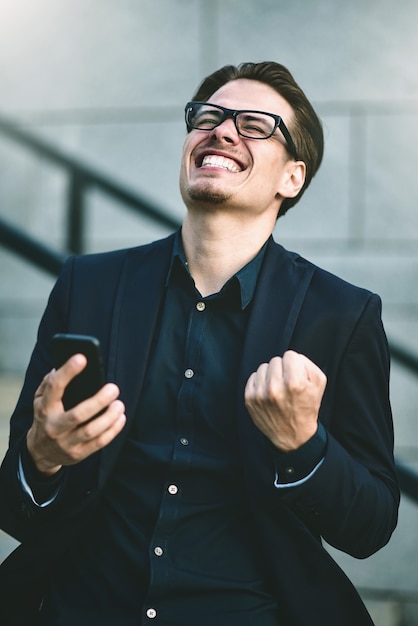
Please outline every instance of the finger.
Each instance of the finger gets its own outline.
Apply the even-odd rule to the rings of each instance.
[[[254,396],[255,400],[262,403],[269,402],[275,402],[277,398],[281,395],[283,386],[283,371],[282,358],[277,356],[271,359],[268,364],[263,364],[263,366],[258,373],[259,374],[254,391],[255,392]]]
[[[106,408],[105,412],[82,424],[77,428],[77,432],[75,434],[80,440],[87,441],[92,440],[100,436],[110,428],[112,428],[114,424],[125,412],[125,408],[124,403],[119,400],[115,400]]]
[[[48,384],[50,374],[56,370],[54,369],[49,372],[49,373],[45,375],[40,384],[36,390],[34,396],[36,398],[43,395]]]
[[[48,397],[51,402],[61,401],[65,390],[70,381],[82,371],[87,366],[87,358],[82,354],[75,354],[69,359],[59,368],[51,372],[49,376]]]
[[[261,363],[257,369],[254,375],[253,386],[257,389],[264,388],[268,374],[269,363]]]
[[[287,351],[283,356],[283,379],[285,384],[288,388],[296,390],[304,387],[308,380],[307,365],[308,359],[304,356],[293,351]]]
[[[87,360],[84,355],[78,354],[71,357],[63,366],[56,370],[54,369],[46,375],[35,393],[34,402],[34,415],[43,422],[48,423],[50,431],[50,435],[56,437],[62,432],[71,428],[73,420],[67,416],[63,419],[64,414],[63,410],[62,399],[67,384],[86,366]]]
[[[123,413],[117,416],[111,423],[109,427],[98,437],[93,440],[94,448],[96,451],[105,447],[121,432],[124,427],[126,423],[126,415]]]
[[[110,443],[121,431],[126,423],[126,416],[124,412],[124,406],[122,402],[118,400],[111,404],[105,413],[83,425],[74,431],[67,447],[68,453],[68,461],[66,464],[73,464],[82,460]]]
[[[80,403],[68,411],[67,412],[73,421],[75,427],[79,427],[83,423],[97,416],[109,407],[112,402],[117,399],[120,393],[119,387],[112,383],[107,383],[94,395]]]
[[[286,382],[289,386],[296,388],[300,386],[302,387],[308,383],[310,383],[325,388],[326,382],[326,377],[324,373],[314,362],[304,355],[291,351],[287,351],[284,356],[284,374]]]
[[[261,389],[264,389],[267,369],[269,364],[263,362],[257,369],[256,371],[252,373],[248,379],[244,392],[244,397],[246,401],[250,401],[256,397],[260,393]]]
[[[264,399],[268,395],[275,392],[281,384],[282,378],[282,358],[277,356],[278,357],[273,357],[269,363],[262,363],[254,373],[248,379],[245,391],[245,396],[248,401],[252,399]]]
[[[58,402],[62,402],[62,398],[66,387],[70,381],[82,371],[87,366],[87,358],[82,354],[75,354],[58,369],[51,370],[43,379],[35,393],[35,400],[40,400],[40,404],[45,410],[50,406]]]
[[[51,417],[54,421],[54,417],[63,413],[63,409],[60,394],[56,392],[55,384],[56,369],[52,369],[43,379],[35,393],[33,406],[34,410],[34,421],[40,423],[44,423],[48,422],[51,426]]]
[[[245,389],[248,390],[252,389],[254,387],[256,374],[254,371],[249,377],[247,381]]]
[[[282,357],[276,356],[271,359],[268,364],[268,367],[266,371],[266,384],[270,388],[277,388],[277,386],[282,385],[283,377],[283,370],[284,366]]]

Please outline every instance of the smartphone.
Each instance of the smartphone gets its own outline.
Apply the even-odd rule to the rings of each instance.
[[[72,356],[77,353],[85,354],[87,360],[87,364],[84,370],[71,381],[66,388],[63,398],[63,403],[65,410],[68,410],[96,393],[106,382],[101,355],[99,340],[95,337],[87,335],[65,334],[55,334],[52,339],[52,353],[55,368],[59,368]]]

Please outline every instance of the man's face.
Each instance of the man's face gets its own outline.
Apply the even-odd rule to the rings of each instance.
[[[230,118],[211,131],[192,130],[187,137],[184,144],[180,177],[180,187],[183,199],[188,208],[202,208],[206,210],[217,207],[250,211],[260,213],[268,210],[277,213],[281,198],[282,183],[286,165],[290,158],[286,148],[286,142],[278,128],[272,138],[260,140],[246,138],[239,135],[235,127],[233,119]],[[280,115],[288,128],[293,118],[293,112],[287,101],[268,85],[253,80],[239,79],[227,83],[211,96],[208,102],[236,110],[243,109],[263,111]]]

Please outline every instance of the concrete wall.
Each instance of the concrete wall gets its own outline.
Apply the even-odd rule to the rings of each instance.
[[[418,75],[415,69],[418,46],[414,32],[418,9],[411,0],[400,7],[392,0],[292,2],[233,0],[202,2],[195,0],[89,0],[3,0],[0,4],[0,112],[11,116],[75,155],[113,175],[180,217],[184,213],[177,186],[179,154],[184,134],[181,110],[203,75],[224,63],[274,58],[288,66],[314,103],[323,119],[327,143],[324,164],[303,201],[276,226],[279,240],[345,277],[381,293],[385,307],[385,318],[391,335],[416,343],[417,291],[411,288],[417,269],[418,214],[414,207],[418,181],[415,170],[418,154]],[[64,202],[67,184],[65,174],[0,138],[0,213],[60,248],[65,223]],[[0,319],[2,323],[0,368],[21,370],[27,358],[9,339],[13,325],[19,326],[24,345],[29,340],[19,320],[21,314],[29,324],[38,318],[51,283],[49,278],[34,278],[17,260],[1,252]],[[154,237],[154,232],[127,212],[116,211],[115,204],[92,192],[88,215],[89,224],[88,247],[93,250],[129,245]]]
[[[112,175],[181,218],[183,210],[177,186],[179,157],[184,134],[182,117],[184,104],[204,75],[223,64],[274,59],[288,66],[315,105],[325,124],[326,148],[323,166],[303,200],[277,226],[275,238],[328,269],[381,294],[388,334],[418,351],[418,213],[415,208],[418,191],[418,39],[416,35],[418,4],[412,0],[353,0],[349,3],[336,0],[222,0],[2,0],[0,7],[0,113],[13,117],[65,150]],[[0,137],[0,214],[58,248],[64,243],[66,175]],[[23,370],[33,344],[37,324],[53,279],[28,267],[10,253],[0,250],[0,371],[19,374]],[[338,555],[355,582],[365,589],[398,589],[416,598],[418,575],[415,563],[418,551],[417,510],[406,500],[402,506],[399,529],[389,547],[368,561],[360,564]],[[88,206],[88,250],[99,250],[134,244],[165,234],[93,191]],[[417,462],[417,382],[395,366],[393,376],[393,398],[398,456]]]

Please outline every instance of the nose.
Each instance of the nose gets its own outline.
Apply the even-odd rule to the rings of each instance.
[[[222,140],[226,141],[228,143],[239,143],[239,135],[233,118],[228,116],[222,123],[215,127],[212,131],[212,138],[219,141]]]

